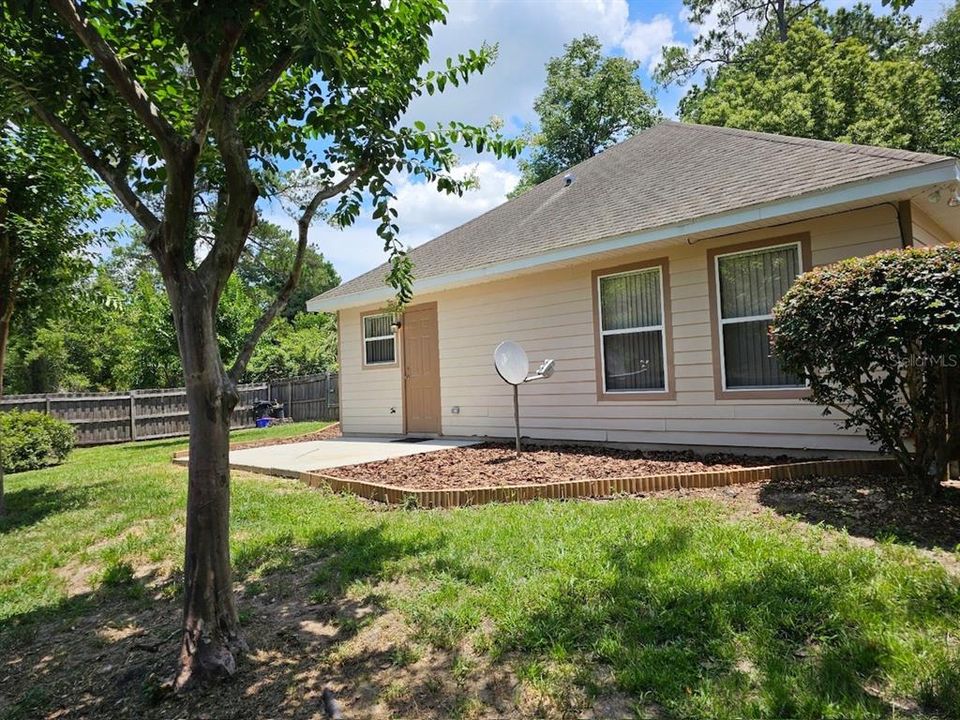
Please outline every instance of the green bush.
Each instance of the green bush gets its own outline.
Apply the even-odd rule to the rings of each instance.
[[[846,416],[841,425],[863,429],[870,439],[898,460],[905,473],[923,494],[938,493],[950,462],[960,456],[960,246],[943,247],[889,251],[818,268],[801,276],[775,307],[771,332],[775,353],[786,371],[806,377],[811,387],[810,400]]]
[[[0,414],[0,438],[2,438],[2,451],[3,467],[5,472],[17,472],[36,469],[63,461],[74,447],[74,430],[68,423],[40,412],[13,411]]]

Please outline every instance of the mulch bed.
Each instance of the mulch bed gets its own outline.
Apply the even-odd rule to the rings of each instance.
[[[569,480],[658,475],[670,473],[692,473],[780,464],[798,460],[787,456],[771,457],[737,455],[724,453],[697,455],[689,451],[674,452],[629,450],[584,446],[527,447],[518,459],[512,446],[504,443],[485,443],[480,445],[433,452],[370,463],[342,467],[323,472],[339,478],[360,480],[397,487],[427,490],[505,486],[557,482]]]

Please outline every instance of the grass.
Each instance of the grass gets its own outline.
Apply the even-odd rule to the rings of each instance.
[[[913,547],[890,541],[864,548],[834,530],[811,527],[767,512],[742,518],[720,502],[671,498],[488,506],[450,511],[379,510],[356,499],[309,489],[293,481],[236,474],[233,495],[233,554],[239,578],[252,589],[311,560],[310,593],[318,603],[349,594],[372,597],[401,612],[417,633],[416,642],[458,653],[467,642],[479,655],[512,664],[521,682],[545,695],[561,695],[573,686],[590,696],[600,675],[609,674],[640,709],[653,703],[675,717],[880,718],[895,714],[892,703],[916,703],[927,716],[960,717],[960,582]],[[138,576],[174,573],[181,562],[186,473],[168,462],[182,440],[77,450],[63,466],[7,477],[9,517],[0,522],[0,652],[28,641],[36,627],[52,619],[89,612],[100,600],[97,590],[70,597],[78,582],[123,595],[127,603],[150,602],[136,590]],[[258,432],[256,437],[299,434],[320,427],[298,423]],[[15,699],[10,718],[44,704],[37,693]],[[474,663],[456,653],[452,673],[459,684],[474,672]],[[399,668],[416,662],[421,651],[403,645],[390,659]],[[387,700],[402,703],[408,689],[392,684]]]

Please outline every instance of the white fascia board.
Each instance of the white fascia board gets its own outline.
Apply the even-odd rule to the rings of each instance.
[[[956,180],[960,175],[960,161],[948,159],[941,162],[872,179],[844,185],[828,190],[700,218],[684,223],[660,227],[628,235],[613,237],[483,266],[414,281],[414,294],[424,294],[475,283],[487,281],[540,267],[650,243],[721,230],[758,221],[773,221],[785,216],[888,196]],[[331,312],[342,309],[388,302],[395,297],[394,289],[384,285],[373,289],[330,298],[316,297],[308,301],[306,310],[314,312]]]

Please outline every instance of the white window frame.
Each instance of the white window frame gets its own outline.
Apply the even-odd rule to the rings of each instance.
[[[366,320],[369,318],[390,317],[392,324],[396,322],[396,316],[394,313],[387,312],[383,313],[372,313],[361,316],[361,328],[363,339],[363,367],[380,367],[396,365],[398,360],[397,355],[397,342],[396,333],[392,332],[388,335],[366,337]],[[368,362],[367,356],[368,343],[388,339],[393,341],[394,351],[394,357],[391,361]]]
[[[670,392],[666,330],[665,323],[666,315],[664,297],[664,274],[662,265],[654,265],[625,271],[598,275],[596,279],[597,307],[597,327],[599,331],[600,345],[601,378],[603,394],[616,395],[648,395],[653,394],[662,395]],[[658,388],[627,390],[619,389],[609,390],[607,386],[605,351],[605,337],[613,335],[657,331],[661,333],[664,384],[662,388]],[[607,278],[646,273],[657,272],[660,300],[661,321],[659,325],[646,326],[613,330],[604,330],[602,319],[602,280]]]
[[[809,387],[807,382],[794,385],[768,385],[728,387],[727,382],[725,362],[724,327],[729,324],[763,321],[769,321],[773,319],[773,314],[760,315],[723,319],[722,290],[719,269],[721,258],[743,255],[754,254],[770,250],[791,247],[795,248],[798,261],[798,277],[804,272],[803,261],[803,249],[800,241],[786,243],[774,244],[726,253],[719,253],[714,256],[714,274],[716,298],[716,309],[718,324],[718,334],[721,388],[726,392],[762,392],[774,390],[800,390]]]

